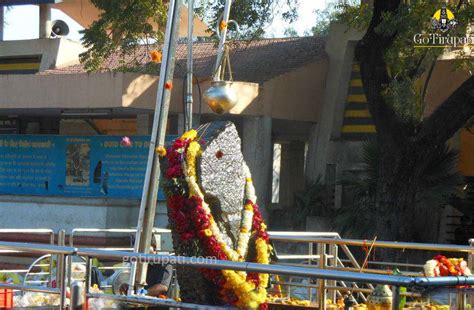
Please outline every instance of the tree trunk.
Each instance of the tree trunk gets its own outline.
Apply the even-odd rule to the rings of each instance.
[[[378,239],[383,240],[409,241],[411,237],[411,233],[406,222],[414,208],[416,203],[417,184],[416,183],[415,168],[417,160],[411,156],[407,156],[409,146],[402,149],[389,143],[379,142],[379,169],[378,184],[376,192],[376,208],[377,216],[375,220]]]

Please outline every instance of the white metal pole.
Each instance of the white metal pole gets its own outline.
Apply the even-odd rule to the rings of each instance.
[[[180,18],[180,8],[183,0],[172,0],[169,2],[168,17],[163,48],[163,59],[161,65],[153,124],[143,191],[141,201],[134,247],[134,252],[149,253],[149,247],[153,230],[157,201],[157,197],[160,174],[159,160],[155,151],[156,147],[164,145],[171,92],[172,88],[175,60],[175,54]],[[129,294],[133,293],[134,286],[141,287],[145,284],[146,278],[147,264],[139,264],[133,262],[129,282]]]
[[[4,6],[0,6],[0,42],[4,40],[4,20],[5,12],[4,14],[5,8]]]
[[[223,15],[221,21],[224,26],[221,30],[221,24],[217,25],[216,31],[220,39],[217,53],[217,57],[215,67],[215,73],[213,78],[215,81],[220,79],[221,65],[222,59],[224,54],[224,50],[226,39],[227,34],[230,11],[232,0],[226,0]]]
[[[186,95],[186,108],[184,112],[185,114],[185,131],[191,130],[192,126],[193,98],[193,33],[194,11],[194,0],[188,0],[188,27],[187,48],[188,46],[187,55],[187,62]]]

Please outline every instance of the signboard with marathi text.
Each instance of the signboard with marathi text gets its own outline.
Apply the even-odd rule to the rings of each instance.
[[[13,195],[59,196],[72,197],[111,198],[140,199],[142,193],[150,140],[150,136],[131,136],[131,146],[121,145],[122,136],[61,136],[39,135],[0,135],[0,194]],[[164,199],[161,190],[158,199]],[[168,142],[175,137],[167,137]]]

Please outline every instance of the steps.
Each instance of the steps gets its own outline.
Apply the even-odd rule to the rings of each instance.
[[[375,125],[368,109],[367,99],[365,95],[360,73],[360,66],[357,62],[352,64],[351,78],[349,85],[348,95],[346,99],[344,117],[341,133],[344,140],[365,140],[370,137],[375,136],[376,132]]]

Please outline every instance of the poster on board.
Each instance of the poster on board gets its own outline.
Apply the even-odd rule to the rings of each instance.
[[[121,145],[122,136],[61,136],[39,135],[0,135],[0,194],[17,195],[55,196],[76,197],[141,199],[149,147],[150,136],[130,136],[132,142],[130,146]],[[160,189],[159,200],[165,199]],[[169,136],[166,140],[171,141],[175,136]]]

